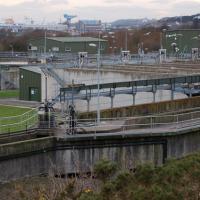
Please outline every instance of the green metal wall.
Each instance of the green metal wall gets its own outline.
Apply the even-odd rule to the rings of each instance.
[[[59,52],[57,53],[65,53],[65,49],[70,47],[71,51],[70,53],[87,52],[90,54],[94,54],[97,53],[97,48],[89,46],[90,43],[96,44],[98,48],[99,43],[97,42],[61,42],[56,41],[48,39],[47,38],[46,47],[46,51],[49,52],[52,48],[53,47],[59,47]],[[44,52],[44,39],[40,39],[36,40],[30,40],[29,43],[30,44],[33,46],[37,46],[38,50],[38,52]],[[108,46],[107,42],[101,42],[101,49],[102,49],[101,53],[103,53],[103,54],[107,52]]]
[[[175,30],[173,31],[166,31],[163,35],[162,40],[163,48],[167,49],[167,53],[174,53],[173,48],[171,45],[172,43],[176,43],[178,48],[179,48],[179,53],[191,53],[191,49],[194,48],[200,48],[200,39],[199,34],[200,36],[200,30]],[[178,36],[169,37],[169,35],[174,35],[176,34]],[[198,37],[198,39],[194,39],[194,37]]]
[[[20,100],[32,101],[36,101],[40,102],[41,100],[41,74],[39,73],[34,72],[24,69],[20,69],[20,77],[19,86],[19,96]],[[30,93],[34,91],[30,91],[33,90],[35,90],[35,93],[33,94]]]

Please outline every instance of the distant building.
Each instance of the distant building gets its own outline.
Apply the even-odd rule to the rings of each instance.
[[[14,25],[15,23],[13,19],[12,18],[9,18],[5,19],[5,24],[7,24]]]
[[[167,49],[167,54],[170,53],[191,53],[193,48],[198,48],[200,53],[200,29],[182,29],[178,30],[168,30],[163,33],[162,38],[162,44],[164,49]]]
[[[81,33],[87,33],[98,32],[102,30],[102,25],[101,20],[80,20],[77,24],[77,30]]]
[[[96,38],[88,37],[47,37],[46,40],[46,52],[59,53],[65,53],[69,52],[70,53],[87,52],[91,54],[96,53],[100,41],[102,52],[103,53],[105,53],[107,50],[107,40],[100,39]],[[39,38],[41,39],[33,39],[28,42],[28,50],[31,51],[43,53],[45,50],[45,39],[43,38]],[[96,44],[95,45],[91,46],[90,44]],[[97,45],[96,46],[96,48],[93,46]]]

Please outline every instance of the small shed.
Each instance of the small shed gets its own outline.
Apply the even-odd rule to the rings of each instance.
[[[52,88],[58,87],[58,84],[54,78],[47,74],[45,74],[42,68],[33,66],[35,67],[28,66],[30,67],[22,67],[20,68],[19,77],[19,99],[22,100],[29,101],[33,101],[44,102],[47,97],[47,100],[53,100],[51,99],[55,97],[55,92]]]
[[[41,68],[31,67],[22,67],[20,68],[20,72],[19,91],[19,96],[20,100],[35,101],[41,101],[42,80],[42,71],[39,69]]]

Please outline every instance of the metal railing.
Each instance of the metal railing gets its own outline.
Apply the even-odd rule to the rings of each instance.
[[[0,117],[0,134],[16,132],[20,131],[24,131],[34,127],[38,124],[38,116],[37,109],[33,109],[21,115],[9,117]]]
[[[96,119],[79,119],[75,121],[76,126],[73,131],[73,132],[78,133],[93,133],[93,134],[105,132],[109,133],[110,132],[115,132],[123,133],[132,131],[137,130],[137,132],[142,132],[142,131],[146,133],[150,132],[168,132],[179,131],[186,128],[191,128],[200,127],[200,110],[196,111],[194,110],[190,112],[187,111],[182,113],[174,114],[154,115],[134,117],[107,118],[102,118],[100,124],[97,123]],[[71,132],[72,127],[68,126],[69,122],[68,120],[66,123],[66,128],[67,132]]]

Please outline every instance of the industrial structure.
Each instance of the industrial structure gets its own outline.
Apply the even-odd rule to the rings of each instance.
[[[70,53],[87,52],[91,54],[93,54],[97,53],[97,51],[100,42],[101,52],[104,53],[107,51],[107,40],[102,39],[98,38],[86,37],[46,37],[48,38],[33,39],[28,42],[28,50],[31,51],[43,53],[45,52],[64,53]],[[90,45],[91,43],[96,45],[97,47],[97,48],[95,48]]]
[[[64,18],[66,19],[67,26],[68,25],[70,28],[71,22],[72,19],[78,17],[76,15],[72,15],[64,14]]]
[[[182,29],[178,30],[169,30],[165,31],[162,37],[162,40],[163,48],[166,49],[168,54],[170,53],[174,54],[173,53],[191,54],[192,53],[192,49],[195,48],[200,49],[200,30],[198,29]]]
[[[96,33],[100,31],[102,31],[102,24],[101,20],[79,20],[79,22],[77,24],[77,30],[81,33],[90,33],[94,32]]]

